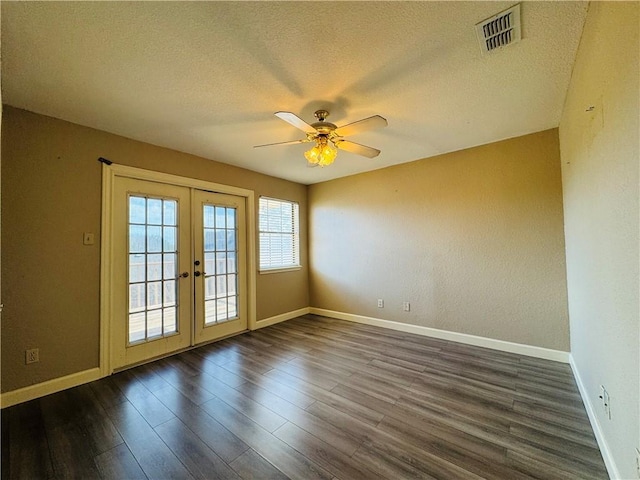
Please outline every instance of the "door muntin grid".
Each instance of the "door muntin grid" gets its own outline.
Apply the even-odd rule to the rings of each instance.
[[[136,195],[128,195],[128,303],[127,344],[131,345],[155,340],[178,333],[178,292],[177,271],[178,249],[178,203],[175,199]]]
[[[239,318],[238,305],[238,232],[237,211],[235,207],[203,204],[204,300],[204,322],[207,327]]]

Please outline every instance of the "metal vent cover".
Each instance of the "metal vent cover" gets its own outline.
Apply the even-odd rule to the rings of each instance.
[[[483,54],[520,41],[521,37],[520,4],[517,4],[512,7],[489,18],[475,25],[476,32],[480,45]]]

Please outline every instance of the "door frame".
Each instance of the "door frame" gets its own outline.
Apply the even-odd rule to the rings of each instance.
[[[111,303],[113,274],[110,261],[113,257],[113,248],[111,237],[114,215],[112,208],[114,178],[118,176],[167,184],[233,195],[245,198],[246,206],[245,213],[246,217],[247,249],[247,298],[248,330],[256,330],[256,208],[254,191],[197,179],[116,164],[102,164],[101,253],[100,290],[100,368],[101,376],[106,376],[113,373],[110,344],[111,324]]]

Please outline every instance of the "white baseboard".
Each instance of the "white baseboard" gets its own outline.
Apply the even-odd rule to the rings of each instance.
[[[25,387],[0,394],[0,404],[1,408],[9,407],[21,403],[38,398],[70,388],[96,380],[102,377],[100,367],[90,369]]]
[[[570,354],[566,352],[459,333],[375,318],[311,307],[307,307],[296,310],[257,321],[255,327],[257,329],[265,327],[311,313],[324,316],[411,333],[441,339],[488,348],[566,363],[570,363]],[[87,370],[0,394],[0,407],[4,408],[57,392],[102,378],[100,367]],[[589,406],[587,410],[595,432],[599,432],[599,427],[596,428],[597,422]],[[582,387],[580,391],[586,406],[588,403]],[[604,445],[601,449],[604,455],[609,452]],[[579,387],[581,386],[577,372],[574,368]],[[607,468],[612,461],[609,454]],[[596,433],[600,445],[601,435]]]
[[[310,307],[306,307],[304,308],[270,317],[262,320],[256,321],[256,329],[262,328],[295,318],[300,316],[305,315],[310,313]]]
[[[0,394],[0,408],[4,408],[28,401],[96,380],[104,376],[99,368],[95,368],[72,374],[8,392]],[[309,313],[309,307],[304,308],[267,318],[256,322],[255,327],[257,329],[295,318]]]
[[[565,363],[569,363],[570,353],[556,350],[505,341],[483,337],[420,326],[346,313],[311,307],[309,313],[370,325],[446,340],[518,354]]]
[[[587,390],[583,382],[577,366],[572,355],[570,357],[570,365],[581,396],[597,442],[609,475],[610,479],[621,479],[621,476],[616,465],[607,442],[604,437],[601,426]]]

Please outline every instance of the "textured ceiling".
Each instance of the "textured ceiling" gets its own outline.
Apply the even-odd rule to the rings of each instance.
[[[473,25],[513,5],[506,2],[6,2],[2,3],[2,83],[4,103],[136,139],[302,183],[309,184],[428,157],[558,126],[575,56],[587,10],[586,2],[522,2],[522,42],[482,56]],[[372,160],[343,151],[329,168],[307,168],[303,154],[307,144],[253,149],[254,145],[304,138],[303,133],[272,115],[278,110],[292,111],[311,124],[318,107],[332,112],[328,120],[340,126],[378,113],[388,120],[388,128],[357,134],[348,139],[383,150]]]

